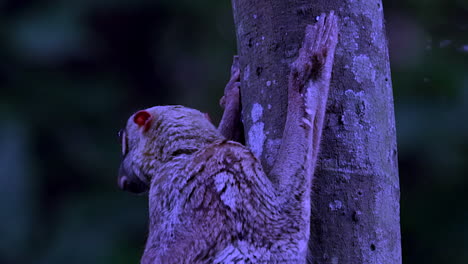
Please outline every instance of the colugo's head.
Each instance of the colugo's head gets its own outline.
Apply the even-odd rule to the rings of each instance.
[[[149,189],[152,177],[158,177],[157,173],[159,168],[168,162],[181,155],[190,155],[197,151],[206,145],[223,138],[204,113],[199,111],[181,106],[156,106],[135,113],[128,120],[125,128],[119,132],[122,149],[122,162],[119,170],[118,183],[119,187],[124,190],[136,193],[142,193]]]

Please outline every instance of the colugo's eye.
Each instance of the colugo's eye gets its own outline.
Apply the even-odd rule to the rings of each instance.
[[[122,130],[119,131],[118,134],[119,141],[121,145],[122,155],[125,156],[127,154],[128,150],[128,142],[127,138],[126,131],[122,129]]]

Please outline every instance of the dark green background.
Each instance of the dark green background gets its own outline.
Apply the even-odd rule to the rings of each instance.
[[[146,227],[146,198],[121,192],[116,188],[116,176],[121,152],[116,133],[133,111],[158,104],[182,104],[209,112],[217,122],[221,112],[217,104],[227,80],[232,55],[236,53],[234,29],[230,1],[212,0],[150,0],[107,0],[55,1],[0,0],[0,264],[45,263],[137,263],[144,247]],[[398,138],[401,191],[401,216],[404,263],[468,263],[468,179],[468,1],[401,0],[384,2],[392,65]]]

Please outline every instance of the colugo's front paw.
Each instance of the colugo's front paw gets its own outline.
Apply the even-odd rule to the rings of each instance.
[[[329,77],[331,70],[333,58],[338,36],[338,31],[337,18],[332,10],[329,15],[322,13],[316,24],[306,26],[304,40],[297,59],[291,64],[290,82],[292,82],[294,87],[301,89],[311,80],[318,80]]]
[[[239,58],[236,54],[233,58],[233,63],[231,67],[231,75],[230,79],[227,84],[224,91],[224,95],[220,100],[220,105],[224,110],[226,107],[226,105],[231,104],[236,104],[236,105],[240,104],[240,73]]]
[[[220,99],[220,104],[224,111],[223,115],[218,128],[221,133],[225,138],[243,143],[244,142],[243,131],[243,127],[241,121],[241,110],[240,87],[240,71],[239,60],[238,56],[234,56],[232,65],[231,70],[231,77],[225,88],[224,92],[224,96]]]

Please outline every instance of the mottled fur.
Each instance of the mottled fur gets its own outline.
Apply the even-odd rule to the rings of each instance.
[[[289,102],[286,128],[277,161],[270,174],[279,182],[274,182],[265,174],[260,163],[248,148],[225,137],[232,138],[234,133],[225,133],[234,127],[240,110],[238,76],[238,70],[232,70],[233,77],[226,88],[224,103],[226,112],[219,130],[212,125],[201,112],[180,106],[158,106],[144,110],[152,116],[144,128],[134,122],[133,115],[128,121],[122,137],[124,158],[120,169],[119,184],[121,188],[136,192],[141,192],[149,189],[149,210],[150,228],[147,242],[141,264],[198,263],[305,263],[310,221],[310,188],[317,155],[327,96],[334,51],[337,40],[337,21],[333,13],[328,16],[323,15],[317,24],[306,29],[306,37],[298,58],[292,65],[289,84]],[[290,157],[302,157],[297,160]]]

